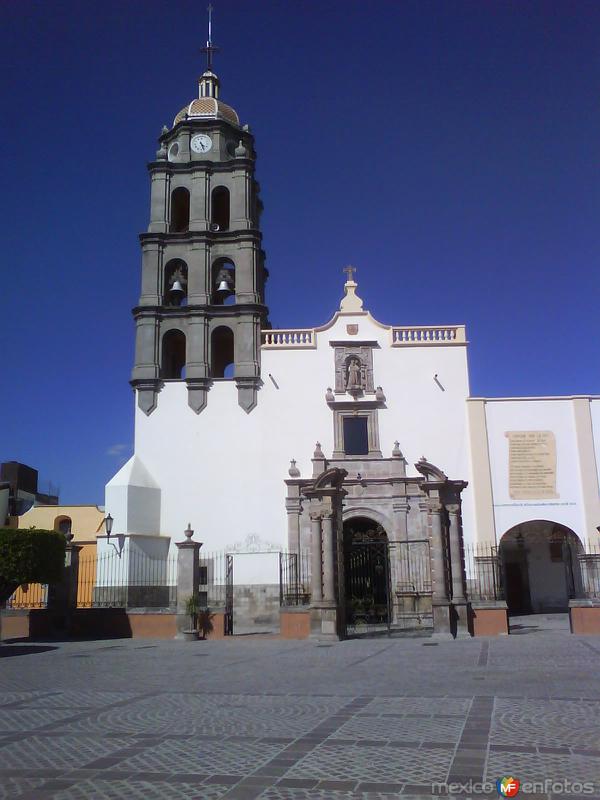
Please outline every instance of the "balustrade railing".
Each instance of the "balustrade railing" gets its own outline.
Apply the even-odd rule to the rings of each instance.
[[[268,330],[262,331],[262,347],[274,349],[305,348],[311,348],[316,347],[316,335],[314,329],[291,329],[287,330]]]
[[[392,327],[392,346],[423,345],[436,345],[459,344],[466,343],[466,334],[465,327],[461,325],[455,326],[428,326]]]

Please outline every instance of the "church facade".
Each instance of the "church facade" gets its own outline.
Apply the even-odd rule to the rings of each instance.
[[[470,397],[465,325],[410,326],[382,324],[368,311],[353,268],[348,268],[338,312],[318,328],[272,330],[265,299],[266,269],[260,229],[261,200],[255,174],[255,142],[247,125],[242,125],[235,110],[221,101],[219,80],[210,68],[200,78],[199,93],[162,132],[155,160],[150,163],[151,195],[149,228],[141,235],[142,261],[141,296],[134,313],[136,328],[135,362],[131,381],[136,397],[135,454],[106,486],[106,506],[124,551],[168,557],[190,520],[206,553],[234,553],[239,606],[246,605],[245,621],[269,617],[281,599],[282,553],[306,560],[306,587],[319,594],[313,574],[327,566],[315,559],[315,542],[328,535],[326,513],[318,524],[308,492],[321,474],[345,471],[339,525],[341,562],[333,572],[346,570],[346,583],[366,581],[377,563],[370,557],[351,575],[350,561],[367,545],[384,542],[393,617],[409,602],[420,616],[430,614],[435,589],[417,592],[407,569],[425,560],[424,573],[445,571],[450,594],[458,602],[482,562],[471,548],[486,545],[503,559],[492,567],[493,580],[503,584],[515,611],[558,610],[583,589],[580,563],[594,552],[600,521],[600,397],[487,399]],[[346,588],[363,602],[359,586]]]

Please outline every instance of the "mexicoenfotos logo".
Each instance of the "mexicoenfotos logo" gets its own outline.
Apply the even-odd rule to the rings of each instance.
[[[516,778],[512,776],[506,776],[498,779],[496,782],[496,787],[499,795],[503,797],[511,798],[515,797],[518,793],[520,785],[520,781]]]

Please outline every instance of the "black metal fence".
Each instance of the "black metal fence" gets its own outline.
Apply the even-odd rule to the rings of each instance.
[[[302,551],[298,553],[279,552],[280,606],[297,606],[308,605],[310,601],[310,551]]]
[[[578,553],[577,560],[581,589],[581,593],[585,598],[597,600],[600,599],[600,546],[595,542],[588,542],[585,546],[585,552]]]
[[[468,599],[476,601],[495,601],[504,599],[503,573],[501,556],[498,546],[486,543],[470,543],[464,545],[464,552],[466,583],[466,590]]]
[[[200,551],[199,605],[203,607],[216,608],[226,608],[231,601],[228,595],[233,584],[232,563],[233,557],[224,551],[212,552],[206,552]]]
[[[35,583],[36,584],[25,584],[19,587],[15,593],[10,597],[6,604],[6,609],[25,609],[46,608],[48,597],[48,585]]]
[[[80,558],[79,566],[77,605],[81,608],[113,607],[130,608],[156,608],[175,609],[177,600],[177,559],[175,554],[165,557],[153,557],[138,551],[128,551],[120,553],[109,553]]]

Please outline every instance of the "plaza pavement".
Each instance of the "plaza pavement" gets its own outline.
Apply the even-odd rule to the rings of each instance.
[[[0,644],[0,796],[60,800],[122,798],[145,800],[189,799],[304,800],[432,796],[432,782],[452,782],[452,795],[476,797],[472,784],[512,775],[523,781],[595,782],[593,797],[600,797],[600,638],[572,636],[564,630],[541,630],[526,623],[508,638],[450,641],[421,638],[365,639],[325,645],[312,642],[240,637],[222,641],[192,643],[128,640]],[[527,797],[564,796],[560,786],[542,786]]]

